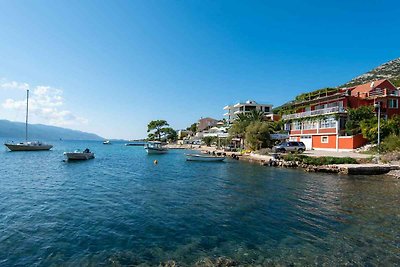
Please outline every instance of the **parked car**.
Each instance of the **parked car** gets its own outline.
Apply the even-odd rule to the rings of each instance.
[[[228,146],[224,147],[224,151],[236,151],[236,148],[235,147],[231,145],[226,145]]]
[[[303,142],[287,141],[289,142],[284,142],[280,144],[273,147],[273,151],[275,152],[279,152],[283,153],[288,152],[296,152],[301,153],[305,151],[306,149],[305,145]]]

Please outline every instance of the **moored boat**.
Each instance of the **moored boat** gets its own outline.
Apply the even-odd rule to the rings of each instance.
[[[134,142],[126,143],[125,146],[144,146],[148,143],[146,142],[136,141]]]
[[[106,145],[108,145],[112,143],[108,140],[106,140],[102,143]]]
[[[164,147],[163,147],[161,142],[153,141],[154,142],[150,142],[144,146],[145,149],[148,154],[163,154],[168,152],[168,148]]]
[[[189,161],[195,161],[212,162],[220,162],[225,160],[225,156],[208,155],[204,154],[186,154],[186,160]]]
[[[43,143],[39,141],[28,141],[28,125],[29,105],[29,90],[27,90],[26,109],[25,133],[25,142],[13,143],[15,142],[7,142],[3,144],[11,151],[44,151],[49,150],[54,146],[52,145]]]
[[[33,141],[35,142],[24,142],[18,143],[8,142],[4,144],[9,150],[14,151],[41,151],[50,150],[53,146],[48,144],[44,144],[44,143],[37,141]]]
[[[76,150],[73,152],[64,152],[64,154],[67,160],[71,161],[72,160],[86,160],[93,159],[94,157],[94,153],[89,150],[90,149],[86,149],[83,151]]]

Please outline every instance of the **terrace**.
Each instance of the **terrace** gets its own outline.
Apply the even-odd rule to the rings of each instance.
[[[283,120],[296,119],[321,115],[325,115],[337,113],[344,113],[347,111],[342,107],[330,107],[328,108],[320,109],[309,111],[291,114],[281,116]]]

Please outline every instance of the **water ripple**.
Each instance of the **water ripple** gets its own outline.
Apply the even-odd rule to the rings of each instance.
[[[310,174],[295,170],[270,168],[231,161],[221,164],[192,163],[184,161],[183,151],[172,151],[168,154],[154,157],[146,155],[142,148],[126,147],[121,144],[106,146],[97,143],[71,142],[59,142],[50,153],[0,153],[0,266],[21,265],[25,266],[132,265],[143,264],[153,266],[168,260],[174,260],[185,266],[189,266],[200,260],[211,259],[222,256],[231,258],[243,264],[257,265],[360,265],[381,266],[396,265],[400,260],[400,197],[400,182],[387,177],[352,177],[323,174]],[[70,164],[62,162],[62,151],[88,147],[97,152],[95,160]],[[153,165],[154,159],[158,159],[159,165]]]

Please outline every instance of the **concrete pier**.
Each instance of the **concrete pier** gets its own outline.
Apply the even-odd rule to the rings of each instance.
[[[399,170],[400,166],[385,164],[344,164],[340,165],[336,165],[339,169],[339,173],[353,175],[373,175],[386,174],[391,171],[394,170]]]

